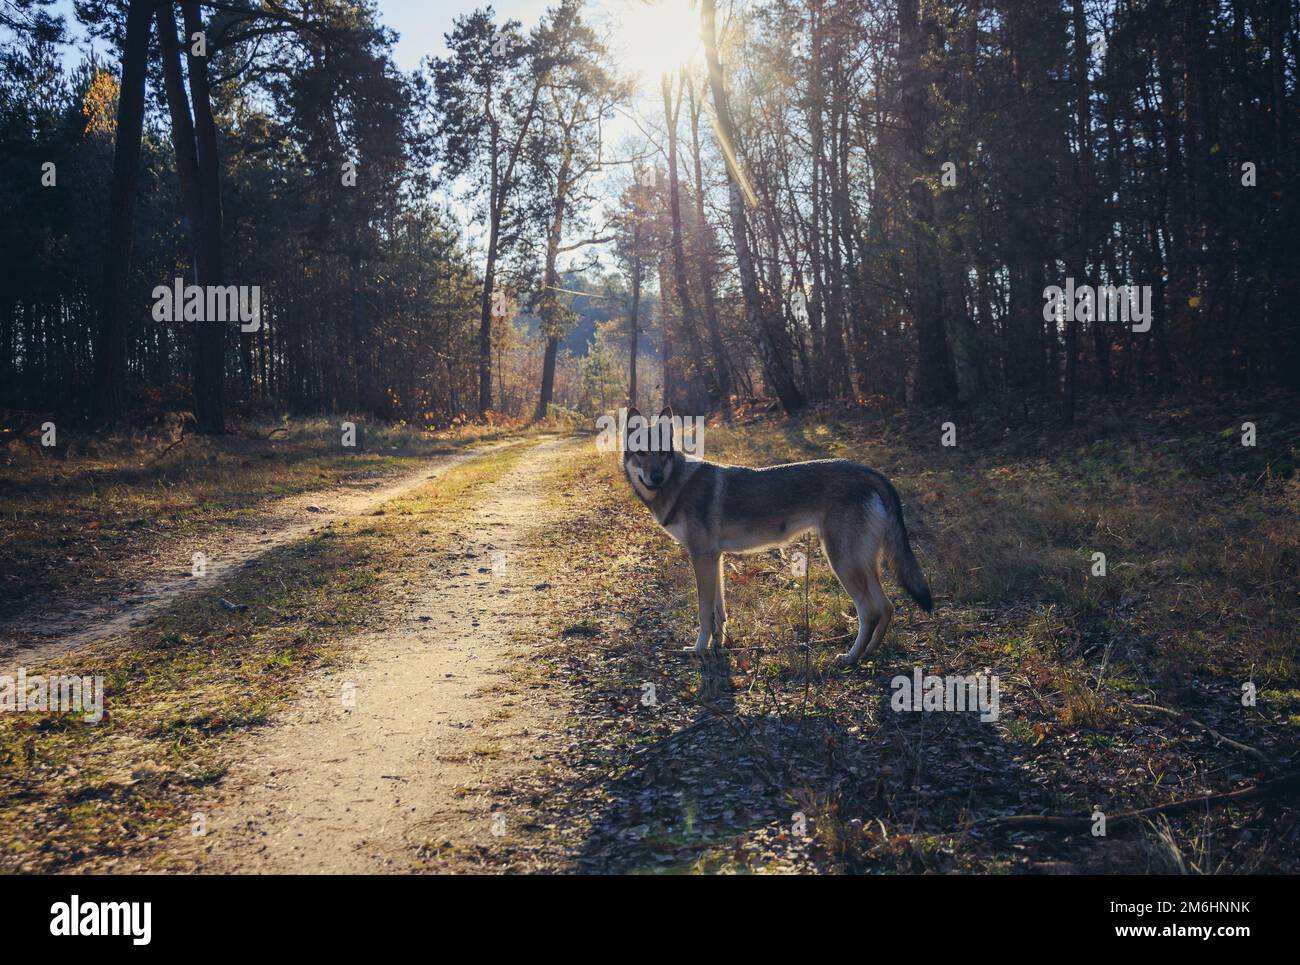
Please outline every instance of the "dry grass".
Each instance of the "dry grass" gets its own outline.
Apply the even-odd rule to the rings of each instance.
[[[914,543],[938,600],[959,617],[963,607],[1033,606],[1038,614],[1028,623],[1029,639],[1067,652],[1088,653],[1121,641],[1125,656],[1140,657],[1152,682],[1178,684],[1199,671],[1243,677],[1262,672],[1281,681],[1296,680],[1295,587],[1300,581],[1300,484],[1294,474],[1300,431],[1282,418],[1259,420],[1269,448],[1243,454],[1236,435],[1224,437],[1205,414],[1170,413],[1150,426],[1102,420],[1104,425],[1129,437],[1088,442],[1088,431],[1020,456],[1021,440],[992,443],[996,428],[961,433],[955,450],[938,446],[938,418],[929,441],[919,425],[837,418],[714,430],[709,437],[712,458],[751,464],[846,455],[890,474],[908,506]],[[1106,554],[1106,576],[1092,575],[1094,552]],[[1059,626],[1035,626],[1055,613]],[[835,586],[823,578],[817,588]]]

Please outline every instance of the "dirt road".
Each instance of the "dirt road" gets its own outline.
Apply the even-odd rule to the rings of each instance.
[[[388,632],[364,634],[345,643],[357,660],[344,669],[320,676],[274,724],[239,737],[233,755],[238,762],[207,800],[200,800],[196,823],[205,833],[182,835],[161,859],[161,867],[182,871],[321,873],[404,871],[454,853],[463,864],[466,856],[509,840],[524,817],[500,793],[514,775],[536,769],[554,742],[561,706],[513,687],[510,677],[514,635],[527,631],[551,589],[521,549],[523,538],[557,511],[547,507],[540,482],[574,442],[554,440],[535,445],[505,478],[484,487],[474,509],[457,524],[465,548],[460,553],[431,552],[426,577],[396,603],[404,609]]]

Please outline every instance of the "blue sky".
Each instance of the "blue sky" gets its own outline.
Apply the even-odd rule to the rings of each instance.
[[[380,0],[378,6],[383,24],[398,31],[400,38],[395,51],[395,58],[399,67],[407,71],[414,69],[422,57],[431,53],[436,54],[444,52],[443,36],[452,29],[454,18],[483,4],[457,2],[452,4],[446,0]],[[547,0],[502,0],[492,4],[498,20],[519,19],[527,29],[536,23],[547,6]]]
[[[444,53],[443,35],[450,31],[457,16],[488,4],[471,0],[452,2],[445,0],[378,0],[381,21],[401,35],[394,52],[399,68],[408,71],[414,69],[424,55]],[[491,4],[499,20],[518,19],[527,29],[535,25],[551,0],[497,0]],[[638,0],[592,0],[588,6],[596,17],[617,16],[620,11]],[[74,18],[72,0],[57,0],[51,10],[64,15],[74,38],[84,42],[86,37]],[[101,52],[106,52],[100,43]]]
[[[449,3],[445,0],[379,0],[380,21],[399,32],[400,39],[396,47],[395,58],[400,68],[408,71],[414,69],[422,57],[430,53],[437,54],[444,52],[443,35],[451,30],[455,17],[483,5],[470,2]],[[491,4],[500,19],[519,19],[527,28],[535,24],[548,4],[546,0],[499,0]],[[72,0],[59,0],[51,7],[54,12],[63,14],[80,48],[87,38],[74,17]],[[106,45],[99,43],[100,52],[106,52]]]

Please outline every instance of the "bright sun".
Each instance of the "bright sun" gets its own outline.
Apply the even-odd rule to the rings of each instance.
[[[657,89],[661,75],[693,62],[701,54],[699,11],[692,6],[692,0],[613,0],[606,5],[613,23],[616,54],[624,70],[638,75],[643,85]]]

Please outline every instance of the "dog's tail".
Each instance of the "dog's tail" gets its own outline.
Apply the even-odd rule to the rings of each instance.
[[[911,547],[904,519],[901,500],[892,484],[884,476],[878,476],[884,484],[882,488],[887,496],[886,504],[888,508],[890,553],[895,574],[909,595],[928,613],[932,611],[933,602],[930,588]]]

